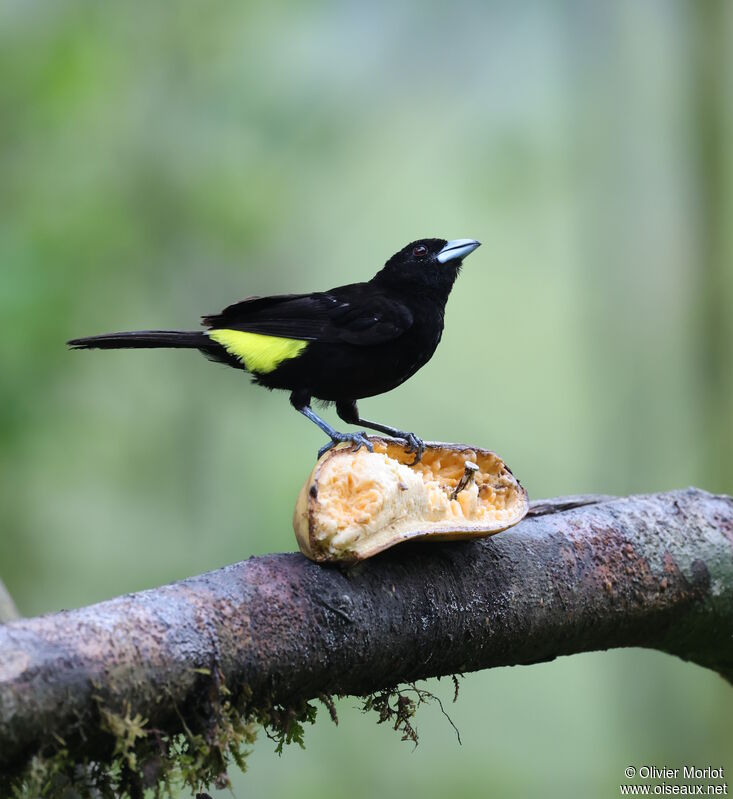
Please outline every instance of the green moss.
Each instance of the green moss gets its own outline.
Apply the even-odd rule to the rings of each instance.
[[[125,715],[123,716],[114,713],[107,708],[100,706],[101,728],[112,735],[115,741],[113,753],[113,757],[117,759],[133,772],[137,769],[137,758],[135,750],[136,740],[147,737],[147,732],[144,728],[148,721],[137,714],[131,718],[129,703],[125,707]]]
[[[244,689],[236,701],[221,680],[214,678],[216,699],[207,706],[207,716],[195,732],[179,713],[181,732],[172,735],[150,727],[147,720],[132,711],[128,704],[119,710],[106,707],[97,696],[100,729],[109,739],[109,755],[104,761],[72,758],[64,740],[60,739],[47,751],[34,757],[22,772],[5,785],[0,784],[1,793],[17,799],[135,799],[173,797],[184,786],[196,792],[210,787],[229,788],[227,765],[233,761],[244,772],[247,767],[247,757],[255,741],[258,728],[262,727],[276,743],[278,753],[287,744],[296,743],[303,747],[304,723],[314,723],[316,715],[316,705],[304,702],[294,708],[268,702],[256,707],[252,707],[250,691]]]
[[[21,773],[4,785],[0,779],[0,793],[20,799],[173,799],[182,786],[200,793],[210,787],[221,788],[230,787],[227,768],[232,761],[244,772],[247,767],[247,757],[255,742],[258,729],[262,728],[280,755],[286,745],[295,743],[304,748],[305,725],[315,723],[318,708],[311,702],[303,701],[295,705],[284,705],[267,700],[254,703],[247,686],[235,698],[224,684],[220,673],[211,674],[214,698],[206,704],[206,715],[194,732],[179,712],[180,732],[171,734],[150,727],[148,721],[126,704],[118,710],[109,707],[97,696],[100,730],[109,740],[109,755],[104,760],[74,759],[64,739],[57,738],[54,746],[33,758]],[[431,693],[412,684],[376,692],[363,699],[363,710],[378,712],[379,723],[390,722],[403,738],[417,744],[418,738],[413,719],[417,707],[427,701],[437,701],[442,711],[442,702]],[[332,696],[322,694],[318,698],[327,709],[334,723],[339,723]]]

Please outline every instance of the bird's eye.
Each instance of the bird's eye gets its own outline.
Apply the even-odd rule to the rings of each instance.
[[[424,257],[427,253],[427,248],[423,245],[418,245],[413,248],[413,255],[417,257]]]

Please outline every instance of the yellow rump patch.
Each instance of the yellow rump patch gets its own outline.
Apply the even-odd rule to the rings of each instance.
[[[243,364],[247,371],[266,374],[275,370],[282,361],[297,357],[307,346],[309,342],[229,329],[216,329],[207,331],[207,335],[213,340],[225,348],[227,352],[235,357]]]

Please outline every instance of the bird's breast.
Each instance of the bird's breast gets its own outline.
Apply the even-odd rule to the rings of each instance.
[[[349,356],[342,361],[340,353],[332,352],[326,360],[328,373],[339,376],[328,388],[334,397],[321,397],[327,399],[357,399],[385,393],[397,387],[406,381],[431,359],[441,339],[442,325],[414,326],[398,339],[378,346],[350,348]],[[314,396],[319,396],[314,390]]]
[[[378,395],[390,391],[406,381],[431,359],[442,336],[442,314],[427,323],[420,323],[419,319],[402,335],[391,341],[375,345],[361,346],[355,344],[312,341],[295,357],[281,361],[274,371],[255,374],[256,381],[271,388],[306,391],[316,398],[328,401],[351,400]]]

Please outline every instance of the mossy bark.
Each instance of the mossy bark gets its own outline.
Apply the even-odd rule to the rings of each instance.
[[[184,732],[211,742],[236,712],[252,719],[307,716],[304,702],[322,694],[365,694],[416,679],[505,665],[534,663],[573,653],[614,647],[639,646],[661,649],[731,676],[733,669],[733,498],[689,490],[617,499],[604,498],[537,503],[534,514],[508,532],[480,541],[446,544],[405,544],[347,571],[319,566],[294,553],[259,557],[177,583],[78,609],[0,626],[0,775],[15,773],[35,756],[63,748],[69,760],[112,758],[121,745],[110,730],[110,717],[135,722],[135,734],[123,752],[128,761],[146,730],[171,736]]]

